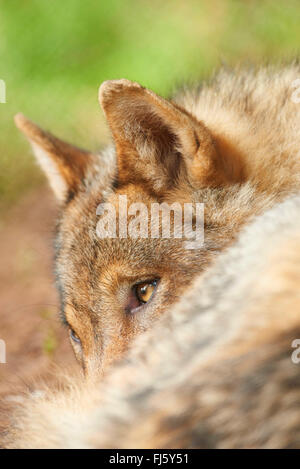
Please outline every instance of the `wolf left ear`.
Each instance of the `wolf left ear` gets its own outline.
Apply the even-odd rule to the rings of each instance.
[[[97,156],[86,151],[82,150],[55,137],[51,134],[41,129],[34,123],[21,114],[17,114],[15,117],[16,126],[23,132],[31,144],[38,162],[44,171],[56,196],[60,201],[64,201],[68,198],[69,194],[76,192],[81,182],[85,175],[87,167],[91,162],[96,160]]]
[[[116,147],[118,158],[118,177],[120,182],[140,181],[149,182],[154,190],[170,189],[182,177],[187,178],[193,187],[216,186],[220,185],[228,181],[224,162],[218,153],[213,137],[205,125],[179,106],[160,97],[136,83],[124,79],[104,82],[101,86],[99,92],[99,99],[112,132]]]

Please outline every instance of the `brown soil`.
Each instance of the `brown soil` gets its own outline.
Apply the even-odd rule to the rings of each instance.
[[[0,426],[5,424],[6,416],[6,411],[12,404],[14,397],[27,388],[34,389],[41,378],[46,382],[54,375],[48,372],[56,366],[63,369],[67,366],[74,365],[74,360],[66,329],[61,326],[59,319],[59,305],[57,296],[54,286],[54,278],[52,270],[53,251],[52,246],[57,207],[49,190],[43,189],[29,193],[0,220],[0,338],[6,342],[6,364],[0,364]]]

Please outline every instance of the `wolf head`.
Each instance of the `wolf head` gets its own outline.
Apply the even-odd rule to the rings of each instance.
[[[70,339],[76,355],[87,374],[95,370],[104,370],[110,362],[121,356],[134,336],[145,330],[173,304],[189,286],[194,278],[205,269],[216,252],[232,239],[235,226],[239,224],[240,213],[233,208],[231,196],[244,178],[242,165],[226,151],[205,125],[185,109],[160,97],[136,83],[125,80],[103,82],[100,88],[99,99],[111,131],[114,145],[99,154],[92,154],[64,142],[44,131],[20,114],[16,116],[16,123],[30,141],[38,161],[44,170],[61,205],[61,211],[57,228],[55,261],[57,285],[60,294],[62,317],[70,332]],[[186,249],[187,232],[181,237],[163,237],[163,214],[156,221],[155,236],[149,236],[150,222],[148,215],[156,204],[168,204],[183,208],[185,204],[192,204],[191,219],[192,233],[197,223],[194,204],[205,202],[205,240],[195,249]],[[139,214],[135,219],[129,214],[125,231],[114,223],[120,219],[120,200],[125,201],[128,208],[137,205]],[[140,232],[142,225],[144,229],[143,236],[135,236],[133,228]],[[170,224],[174,228],[175,212],[171,211]],[[110,232],[111,236],[99,236],[100,230]]]

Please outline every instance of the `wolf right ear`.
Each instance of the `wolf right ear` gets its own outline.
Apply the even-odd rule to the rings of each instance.
[[[210,130],[201,122],[184,109],[136,83],[124,79],[103,82],[99,91],[99,99],[112,133],[116,147],[118,159],[118,178],[120,182],[141,181],[150,184],[153,189],[159,192],[170,189],[180,180],[187,178],[194,188],[225,185],[230,177],[227,170],[229,166],[220,155]]]
[[[87,167],[98,158],[98,156],[78,148],[55,137],[51,134],[41,129],[34,123],[21,114],[17,114],[15,117],[16,126],[23,132],[31,144],[38,162],[44,171],[57,198],[61,201],[65,201],[71,193],[76,192],[81,182],[85,175]]]

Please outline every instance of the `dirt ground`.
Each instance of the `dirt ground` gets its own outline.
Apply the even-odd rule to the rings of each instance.
[[[58,315],[59,307],[57,295],[54,287],[53,266],[53,251],[52,246],[57,208],[53,197],[49,189],[43,188],[29,193],[15,206],[1,218],[0,225],[0,339],[4,340],[6,345],[6,364],[0,363],[0,426],[3,426],[7,416],[7,411],[12,404],[14,397],[27,388],[33,389],[40,379],[47,381],[53,378],[53,370],[57,367],[64,369],[68,366],[75,366],[75,361],[69,342],[67,330],[61,326]]]

